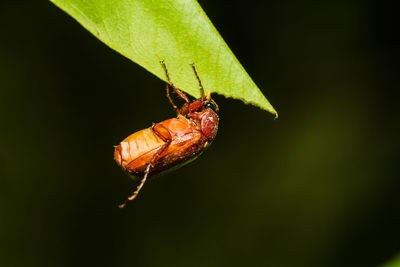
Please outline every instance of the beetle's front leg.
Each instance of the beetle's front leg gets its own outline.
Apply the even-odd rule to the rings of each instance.
[[[169,86],[170,85],[166,84],[166,91],[167,97],[169,100],[171,104],[175,110],[178,116],[180,114],[180,110],[173,101],[170,95],[169,90]]]
[[[186,95],[182,91],[175,87],[173,83],[171,82],[167,68],[165,64],[164,60],[161,60],[160,62],[162,65],[166,74],[167,79],[168,81],[171,86],[179,96],[180,97],[187,103],[189,103],[190,102]]]

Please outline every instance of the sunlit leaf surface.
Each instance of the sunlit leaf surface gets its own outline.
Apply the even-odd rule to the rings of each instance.
[[[165,60],[171,76],[173,83],[184,91],[195,97],[199,96],[198,83],[189,64],[195,63],[205,89],[255,105],[277,115],[277,113],[246,72],[212,24],[198,3],[194,0],[50,0],[74,18],[99,39],[115,50],[143,67],[161,79],[167,79],[159,60]]]

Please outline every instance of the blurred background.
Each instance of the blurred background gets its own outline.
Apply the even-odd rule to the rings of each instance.
[[[399,57],[398,29],[394,26],[395,10],[385,1],[300,1],[199,1],[206,12],[245,68],[280,114],[278,121],[258,108],[216,95],[215,99],[220,107],[220,130],[212,146],[196,161],[178,170],[147,183],[137,200],[121,211],[117,207],[136,186],[113,161],[113,147],[130,134],[175,115],[165,95],[165,83],[104,45],[66,14],[48,1],[27,1],[4,2],[0,11],[0,28],[2,35],[0,45],[0,266],[378,266],[400,252],[399,87],[398,67]]]

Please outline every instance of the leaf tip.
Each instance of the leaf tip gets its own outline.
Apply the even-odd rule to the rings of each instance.
[[[278,118],[279,117],[277,112],[275,111],[271,114],[274,114],[275,115],[274,120],[277,120]]]

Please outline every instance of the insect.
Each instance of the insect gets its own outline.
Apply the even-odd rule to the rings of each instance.
[[[218,114],[219,110],[218,106],[211,97],[211,89],[205,96],[202,84],[194,64],[191,65],[200,87],[201,97],[193,101],[189,101],[188,97],[172,83],[166,66],[164,61],[161,61],[168,82],[166,86],[166,95],[177,114],[177,118],[173,118],[154,124],[150,127],[139,131],[132,134],[122,141],[119,145],[115,147],[114,158],[117,163],[132,176],[140,178],[140,183],[124,203],[118,206],[121,208],[125,207],[128,201],[135,199],[146,182],[147,178],[171,169],[185,164],[196,158],[206,147],[210,145],[216,135],[218,130],[219,118]],[[177,95],[185,101],[181,108],[177,108],[170,95],[170,85],[177,94]]]

